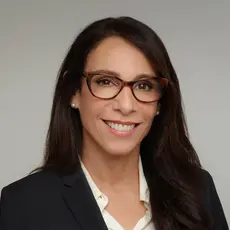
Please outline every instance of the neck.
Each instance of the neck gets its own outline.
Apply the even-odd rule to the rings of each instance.
[[[131,152],[124,155],[117,155],[115,156],[111,154],[105,152],[102,148],[96,147],[85,142],[82,154],[82,161],[92,178],[99,187],[105,187],[115,188],[122,187],[126,186],[131,187],[138,185],[139,175],[139,169],[138,165],[139,159],[139,148]]]

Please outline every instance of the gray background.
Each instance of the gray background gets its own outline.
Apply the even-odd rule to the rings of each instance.
[[[44,0],[38,1],[32,0],[4,1],[0,0],[0,141],[0,189],[7,184],[24,176],[41,163],[46,132],[48,124],[55,79],[59,67],[69,46],[78,32],[91,21],[104,17],[126,15],[132,16],[148,24],[160,35],[168,50],[180,81],[191,139],[198,153],[203,166],[212,174],[221,200],[223,204],[228,222],[230,218],[230,171],[229,167],[230,153],[229,149],[230,111],[230,80],[229,76],[230,60],[229,56],[230,50],[230,1],[226,0],[210,1],[201,0],[191,1],[184,0],[138,1],[98,1]]]

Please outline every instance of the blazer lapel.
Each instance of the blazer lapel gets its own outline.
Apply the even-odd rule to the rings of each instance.
[[[82,170],[80,170],[73,174],[63,177],[64,187],[62,192],[62,196],[66,204],[79,224],[83,230],[108,230],[101,214],[100,210],[98,206],[91,190],[88,184],[84,174]]]

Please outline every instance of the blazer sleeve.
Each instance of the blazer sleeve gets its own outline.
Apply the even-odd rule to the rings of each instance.
[[[222,205],[219,198],[214,182],[212,177],[208,172],[208,186],[207,203],[209,211],[213,220],[214,230],[229,230],[229,228],[227,222]]]
[[[20,230],[25,229],[25,226],[22,225],[22,219],[20,206],[21,206],[19,199],[16,199],[17,196],[15,194],[11,194],[11,189],[9,189],[6,187],[2,189],[0,201],[0,230],[16,230],[14,229]]]

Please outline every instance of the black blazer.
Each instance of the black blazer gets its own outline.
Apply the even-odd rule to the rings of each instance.
[[[0,230],[106,230],[107,228],[90,188],[81,169],[77,172],[67,176],[61,176],[51,172],[39,172],[26,177],[9,185],[2,190],[0,205]],[[227,230],[228,228],[222,207],[219,199],[211,176],[205,172],[207,187],[205,204],[206,204],[208,210],[214,219],[215,230]]]

